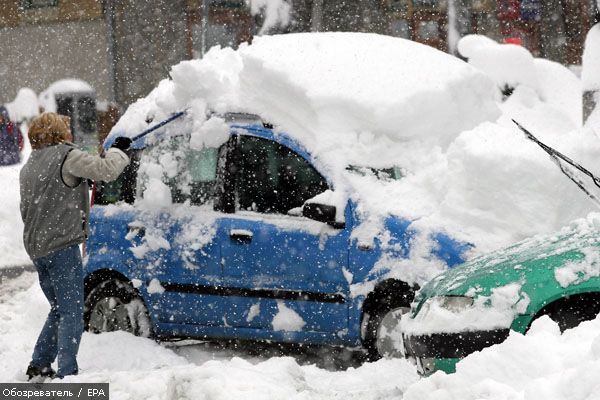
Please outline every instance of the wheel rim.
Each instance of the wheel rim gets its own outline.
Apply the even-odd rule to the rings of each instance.
[[[91,311],[89,325],[91,331],[96,332],[110,332],[120,330],[133,333],[133,329],[126,306],[118,297],[104,297],[96,303]]]
[[[382,318],[377,328],[375,345],[379,355],[386,358],[403,358],[405,355],[402,337],[400,328],[402,316],[408,312],[410,308],[404,307],[400,307],[388,311]]]

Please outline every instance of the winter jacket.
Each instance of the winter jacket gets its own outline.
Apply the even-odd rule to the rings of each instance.
[[[20,152],[23,147],[23,140],[22,135],[18,127],[16,127],[10,120],[6,123],[0,124],[0,166],[18,164],[20,161]]]
[[[116,179],[129,162],[127,155],[118,149],[109,149],[104,158],[92,155],[78,149],[73,144],[64,143],[33,151],[20,173],[21,214],[24,224],[23,240],[28,255],[33,259],[45,256],[52,252],[76,244],[82,243],[86,240],[88,232],[89,204],[89,187],[86,179],[109,181]]]

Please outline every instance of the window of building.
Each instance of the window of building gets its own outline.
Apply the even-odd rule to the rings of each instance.
[[[439,39],[440,35],[439,25],[438,21],[430,20],[428,21],[419,21],[417,27],[417,35],[420,40]]]
[[[261,138],[244,136],[240,138],[240,154],[236,180],[238,209],[268,213],[287,214],[290,210],[302,206],[307,200],[328,189],[328,185],[324,179],[306,160],[289,149],[275,142]]]
[[[413,0],[413,4],[415,8],[437,8],[439,5],[440,1],[438,0]]]
[[[390,22],[390,35],[397,37],[408,39],[412,38],[411,37],[410,32],[410,26],[409,22],[405,19],[397,19]]]
[[[26,10],[37,9],[41,8],[54,7],[58,6],[58,0],[22,0],[21,5],[22,9]]]

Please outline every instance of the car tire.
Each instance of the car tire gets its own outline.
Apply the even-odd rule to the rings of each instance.
[[[542,315],[548,315],[552,320],[558,324],[561,333],[569,329],[575,328],[581,323],[589,320],[593,320],[599,314],[594,310],[576,309],[564,308],[557,308]]]
[[[544,315],[550,316],[548,317],[558,324],[561,332],[575,327],[585,321],[595,319],[600,313],[600,293],[587,293],[565,297],[547,305],[539,311],[537,313],[532,322]]]
[[[403,303],[404,298],[388,303],[379,303],[375,309],[370,313],[365,314],[363,322],[364,328],[364,335],[363,344],[367,352],[370,361],[375,361],[384,358],[405,358],[403,342],[399,327],[402,316],[409,312],[410,309],[408,305]]]
[[[128,283],[117,280],[108,280],[102,282],[96,286],[90,291],[85,300],[84,317],[84,325],[87,331],[94,333],[109,332],[121,330],[129,332],[137,336],[152,337],[151,322],[145,305],[142,299],[134,288]]]

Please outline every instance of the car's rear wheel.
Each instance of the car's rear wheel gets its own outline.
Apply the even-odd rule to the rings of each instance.
[[[138,336],[150,337],[152,333],[150,320],[145,306],[142,299],[136,291],[130,284],[117,280],[108,280],[102,282],[90,291],[85,300],[84,322],[87,330],[94,333],[109,332],[121,330],[126,331]]]
[[[395,304],[380,304],[378,308],[373,312],[364,316],[367,320],[362,322],[365,324],[365,334],[363,343],[368,353],[370,360],[374,361],[383,358],[401,358],[405,357],[404,347],[400,327],[401,318],[410,310],[408,306],[400,303]]]

